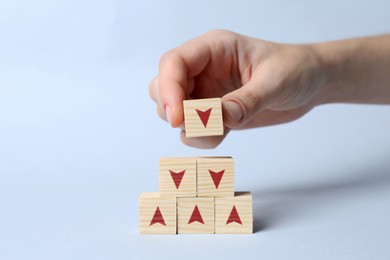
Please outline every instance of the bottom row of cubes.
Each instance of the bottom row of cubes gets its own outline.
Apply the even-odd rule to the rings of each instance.
[[[252,196],[250,192],[235,192],[234,197],[186,197],[180,198],[160,196],[158,192],[146,193],[141,194],[139,202],[139,225],[141,234],[199,234],[203,233],[208,234],[226,234],[253,233],[253,221]]]

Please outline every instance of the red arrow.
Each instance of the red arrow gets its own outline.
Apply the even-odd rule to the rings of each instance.
[[[178,189],[181,183],[183,177],[186,170],[184,170],[180,172],[176,172],[169,170],[169,171],[174,182],[177,189]]]
[[[212,108],[208,108],[210,109],[203,111],[196,109],[196,111],[202,122],[205,128],[207,127],[208,122]]]
[[[158,206],[155,211],[154,215],[150,223],[150,226],[154,224],[159,223],[165,226],[166,226],[164,219],[160,210]]]
[[[225,170],[219,171],[220,172],[215,172],[211,170],[209,170],[209,172],[211,176],[211,178],[212,178],[215,185],[216,189],[218,189],[220,182],[224,174]]]
[[[204,222],[197,205],[195,205],[195,206],[189,221],[188,224],[193,223],[191,222],[196,222],[196,221],[200,223],[204,224]]]
[[[234,222],[238,223],[242,225],[242,223],[238,213],[236,209],[235,205],[234,205],[231,211],[228,219],[226,223],[227,224]]]

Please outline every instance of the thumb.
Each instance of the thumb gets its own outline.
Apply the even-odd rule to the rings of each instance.
[[[227,127],[232,128],[236,128],[241,126],[245,124],[249,121],[259,112],[267,107],[272,101],[272,94],[268,87],[267,87],[258,79],[252,79],[246,84],[240,88],[234,91],[229,93],[222,97],[222,105],[223,109],[224,123]]]

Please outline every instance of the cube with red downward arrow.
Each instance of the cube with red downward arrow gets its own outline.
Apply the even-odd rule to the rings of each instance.
[[[253,220],[252,197],[251,192],[234,192],[234,161],[232,157],[225,156],[223,157],[175,157],[161,158],[159,165],[159,193],[142,193],[139,202],[139,225],[141,234],[221,234],[225,233],[236,234],[253,234]],[[202,122],[207,125],[207,119],[201,118]]]
[[[222,104],[220,98],[212,98],[208,99],[187,100],[183,101],[186,137],[218,136],[224,134],[224,129],[222,113]]]
[[[205,198],[195,197],[193,198],[178,198],[178,234],[199,234],[203,233],[208,234],[214,234],[214,198]]]
[[[201,157],[197,159],[197,195],[202,197],[234,196],[234,161],[232,157]]]
[[[159,190],[161,196],[186,197],[195,197],[197,188],[196,185],[196,158],[187,158],[161,158],[159,165]]]
[[[243,233],[248,234],[253,233],[253,217],[252,200],[252,196],[250,192],[236,192],[233,197],[215,197],[215,234],[236,234]]]
[[[142,193],[139,199],[139,229],[141,234],[176,234],[177,232],[176,226],[177,220],[177,214],[176,197],[160,197],[157,192],[152,192],[150,193]]]

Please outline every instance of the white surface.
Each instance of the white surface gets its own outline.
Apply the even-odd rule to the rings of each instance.
[[[188,39],[214,28],[224,28],[274,41],[291,42],[309,42],[390,32],[389,1],[293,1],[162,1],[5,1],[0,1],[0,259],[173,259],[177,258],[206,259],[390,259],[390,220],[390,106],[331,105],[319,107],[300,120],[290,124],[231,134],[217,150],[203,151],[186,147],[180,143],[177,130],[171,129],[156,116],[154,104],[148,97],[148,83],[155,74],[159,57],[165,51]],[[236,190],[251,190],[254,194],[254,205],[256,233],[252,235],[207,235],[139,236],[137,200],[140,192],[157,191],[158,158],[165,156],[195,156],[199,155],[232,155],[236,161]]]

